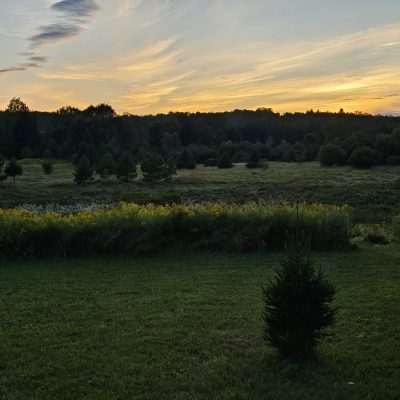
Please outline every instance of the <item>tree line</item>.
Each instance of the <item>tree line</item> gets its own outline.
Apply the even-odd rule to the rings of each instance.
[[[270,109],[244,110],[216,113],[173,113],[149,116],[117,115],[110,105],[102,104],[82,110],[71,107],[64,107],[52,113],[32,112],[26,104],[18,98],[13,98],[6,110],[0,112],[0,153],[5,159],[35,158],[72,160],[76,165],[86,163],[101,174],[113,170],[118,176],[117,164],[154,164],[154,161],[172,170],[174,165],[178,168],[193,168],[199,163],[211,166],[229,167],[236,162],[245,162],[250,167],[259,165],[259,160],[298,162],[320,160],[323,165],[351,165],[358,167],[387,164],[394,165],[400,164],[400,118],[396,117],[342,112],[334,113],[310,111],[303,113],[277,114]]]

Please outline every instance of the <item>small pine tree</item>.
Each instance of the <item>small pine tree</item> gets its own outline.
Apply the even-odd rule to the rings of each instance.
[[[4,170],[5,176],[14,178],[13,179],[13,183],[15,184],[17,176],[21,176],[23,174],[23,170],[22,166],[18,164],[15,158],[11,158],[6,165]]]
[[[102,179],[106,179],[115,172],[115,162],[113,156],[111,152],[106,152],[103,156],[99,162],[97,166],[96,171],[100,176]]]
[[[281,264],[281,269],[277,272],[275,277],[263,291],[265,307],[264,311],[265,329],[265,340],[280,352],[281,356],[285,358],[301,360],[311,356],[317,343],[326,335],[325,329],[334,323],[336,311],[331,305],[335,295],[335,288],[325,280],[321,270],[316,270],[309,256],[308,247],[305,241],[300,238],[297,231],[295,236],[289,245],[287,257]]]
[[[133,158],[131,154],[127,152],[125,152],[120,159],[117,164],[116,169],[116,174],[117,178],[121,181],[127,182],[136,178],[137,176],[137,165]]]
[[[53,173],[54,167],[52,161],[48,159],[44,160],[43,160],[41,165],[42,167],[43,173],[46,175],[51,175]]]
[[[178,168],[181,169],[190,169],[192,170],[196,168],[196,160],[192,152],[188,150],[184,150],[181,154],[178,161]]]
[[[260,159],[259,155],[257,151],[253,151],[247,164],[246,165],[247,168],[251,169],[255,169],[260,167]]]
[[[217,163],[218,168],[223,169],[229,169],[233,167],[232,157],[230,153],[227,151],[223,151],[218,160],[218,165]]]
[[[79,160],[75,168],[74,177],[74,179],[75,183],[80,184],[87,182],[89,180],[93,179],[94,170],[93,169],[88,159],[84,154]]]
[[[141,167],[143,175],[145,181],[149,182],[153,182],[169,180],[175,172],[176,167],[172,160],[166,161],[164,159],[160,154],[156,153],[147,153],[144,157],[141,163]]]

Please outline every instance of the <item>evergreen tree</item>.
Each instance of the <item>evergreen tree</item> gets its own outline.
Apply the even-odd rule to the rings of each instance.
[[[15,158],[12,158],[7,164],[5,167],[4,172],[7,177],[11,177],[13,178],[13,182],[15,185],[16,177],[16,176],[20,176],[23,174],[23,170],[22,166],[18,164]]]
[[[190,150],[185,149],[180,155],[178,162],[178,168],[181,169],[190,169],[192,170],[196,168],[196,160],[193,154]]]
[[[326,334],[325,329],[334,323],[336,311],[331,305],[335,295],[335,288],[325,280],[321,270],[316,270],[309,256],[308,246],[296,231],[295,237],[291,240],[287,252],[287,258],[281,263],[281,269],[277,272],[275,277],[264,290],[264,297],[265,307],[264,311],[265,329],[265,338],[267,342],[277,349],[284,358],[303,359],[311,356],[316,345]]]
[[[222,151],[218,160],[218,165],[217,163],[218,168],[223,169],[228,169],[233,167],[232,157],[230,153],[227,151]]]
[[[50,175],[52,174],[54,169],[52,161],[48,159],[44,160],[43,160],[42,164],[41,164],[43,172],[46,175]]]
[[[74,179],[75,183],[80,184],[87,182],[89,180],[93,179],[94,170],[93,169],[88,158],[84,155],[83,155],[79,160],[75,168],[74,177]]]
[[[117,164],[116,169],[116,175],[119,180],[127,182],[136,178],[137,176],[137,166],[132,156],[129,152],[125,152],[120,159]]]
[[[172,160],[166,161],[160,154],[152,152],[154,153],[147,153],[144,157],[141,163],[141,167],[143,175],[145,181],[149,182],[153,182],[170,180],[175,171],[175,166]]]
[[[107,151],[102,157],[97,166],[96,171],[100,176],[102,179],[106,179],[115,172],[115,163],[114,158],[111,152]]]
[[[252,169],[259,168],[260,166],[260,159],[259,155],[257,151],[253,151],[247,164],[246,165],[247,168]]]

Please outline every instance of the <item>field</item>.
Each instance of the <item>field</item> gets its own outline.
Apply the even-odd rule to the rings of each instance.
[[[170,202],[213,201],[217,200],[241,202],[252,200],[264,199],[278,202],[283,201],[319,202],[339,205],[346,204],[354,207],[357,218],[363,221],[374,222],[386,221],[399,211],[400,185],[400,167],[377,167],[370,170],[355,170],[348,167],[332,168],[321,168],[318,163],[292,163],[270,162],[268,169],[250,170],[241,164],[230,170],[222,170],[200,166],[194,171],[187,170],[179,171],[173,182],[153,185],[139,181],[127,184],[114,181],[98,182],[80,186],[73,184],[72,165],[66,162],[56,162],[53,176],[44,177],[39,161],[25,160],[23,164],[25,173],[17,182],[15,186],[10,182],[0,183],[0,207],[10,207],[27,203],[44,204],[51,203],[72,204],[81,203],[129,201],[143,203],[152,202],[161,203]]]
[[[338,288],[337,304],[340,308],[337,325],[332,337],[320,347],[320,360],[304,365],[290,364],[279,360],[275,352],[264,344],[262,337],[262,305],[261,288],[271,275],[282,255],[238,255],[202,253],[194,254],[169,254],[164,257],[54,260],[25,262],[2,262],[0,268],[0,289],[2,294],[0,305],[0,398],[9,400],[26,399],[50,400],[65,399],[262,399],[398,399],[400,388],[399,304],[400,300],[400,246],[364,247],[352,253],[316,254],[317,262],[322,264],[328,277]]]
[[[0,183],[0,207],[13,207],[25,204],[61,204],[70,205],[109,204],[124,201],[142,203],[182,203],[180,218],[168,217],[171,207],[148,206],[135,221],[136,205],[123,204],[111,210],[83,213],[67,217],[5,210],[2,214],[2,255],[11,254],[14,259],[0,261],[0,400],[135,399],[141,400],[246,399],[398,399],[400,391],[400,314],[400,245],[392,240],[390,220],[400,211],[400,167],[379,167],[369,170],[355,170],[348,167],[322,169],[318,163],[289,163],[271,162],[268,169],[250,170],[240,163],[228,171],[200,166],[195,170],[182,170],[171,183],[149,184],[139,180],[129,183],[99,180],[79,186],[72,182],[72,164],[60,161],[55,164],[54,175],[43,176],[39,160],[23,160],[24,174],[15,185],[10,182]],[[382,228],[391,243],[387,245],[371,245],[360,239],[357,250],[343,252],[315,253],[314,258],[338,290],[335,305],[339,307],[338,322],[331,335],[320,347],[317,359],[303,364],[285,362],[263,341],[262,287],[272,276],[284,254],[258,251],[245,254],[223,245],[216,254],[208,247],[179,248],[178,231],[188,240],[202,232],[199,226],[211,226],[214,232],[205,231],[207,241],[221,230],[223,243],[233,244],[235,238],[250,233],[252,245],[257,229],[251,224],[260,219],[215,217],[210,225],[204,217],[192,220],[202,224],[192,226],[182,215],[196,216],[193,202],[214,201],[241,203],[261,199],[273,202],[309,202],[353,206],[356,221],[387,223]],[[332,246],[339,237],[335,226],[347,226],[348,217],[333,217],[328,232],[318,218],[310,219],[312,227],[333,235]],[[130,239],[146,245],[148,256],[141,252],[125,257],[120,256]],[[355,239],[364,237],[371,225],[359,225],[352,230]],[[175,228],[177,222],[189,228],[190,236]],[[278,225],[292,226],[278,212]],[[275,229],[267,236],[284,243]],[[55,254],[71,255],[62,259],[49,258]],[[113,245],[105,252],[105,242]],[[288,207],[295,217],[297,209]],[[147,242],[141,242],[140,232]],[[27,261],[17,258],[26,255]]]

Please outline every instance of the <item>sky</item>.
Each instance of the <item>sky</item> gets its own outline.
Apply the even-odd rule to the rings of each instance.
[[[353,111],[388,114],[400,114],[400,0],[388,0],[176,0],[0,0],[0,109],[4,109],[11,97],[20,97],[34,110],[51,111],[67,105],[83,108],[91,104],[109,103],[120,113],[144,114],[165,113],[171,111],[220,111],[266,107],[278,112],[304,111],[308,110]]]

